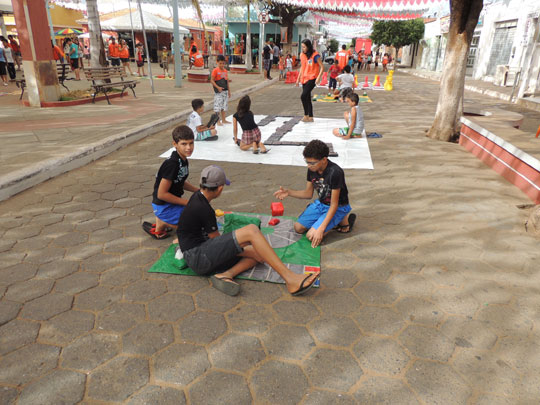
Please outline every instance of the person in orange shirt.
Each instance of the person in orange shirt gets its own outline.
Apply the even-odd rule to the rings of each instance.
[[[8,35],[8,37],[9,45],[13,52],[13,58],[15,62],[17,65],[17,70],[21,71],[21,51],[20,46],[14,38],[13,35]]]
[[[341,50],[336,54],[336,58],[338,61],[338,67],[341,72],[348,63],[349,59],[349,53],[346,49],[346,45],[342,45],[342,50]]]
[[[202,54],[200,53],[195,45],[194,44],[191,48],[190,53],[190,68],[193,67],[201,68],[204,67],[204,59]]]
[[[65,55],[63,51],[56,45],[55,46],[53,42],[51,41],[53,52],[53,57],[55,61],[60,61],[63,65],[65,60]]]
[[[108,47],[109,49],[109,57],[111,62],[111,66],[120,66],[120,54],[119,45],[116,41],[115,37],[110,36],[110,43]]]
[[[126,69],[129,70],[131,76],[132,75],[133,77],[133,72],[131,69],[129,62],[130,62],[130,58],[129,47],[124,39],[120,39],[119,52],[119,57],[122,63],[123,69],[124,67],[124,71],[127,75],[127,73]]]
[[[228,77],[228,72],[225,68],[225,57],[222,55],[218,55],[217,60],[218,67],[213,70],[211,76],[211,82],[214,92],[214,112],[221,115],[221,122],[217,125],[229,124],[230,122],[226,120],[225,113],[228,108],[228,100],[231,96],[231,92]]]
[[[301,98],[304,110],[303,122],[314,122],[311,92],[320,81],[324,70],[322,58],[314,49],[312,43],[309,39],[302,40],[301,67],[300,72],[296,84],[297,87],[301,81],[303,87]]]

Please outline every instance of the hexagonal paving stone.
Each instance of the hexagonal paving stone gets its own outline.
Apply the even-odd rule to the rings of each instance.
[[[92,329],[94,326],[94,315],[91,313],[73,310],[69,310],[45,322],[43,322],[39,333],[39,339],[40,343],[44,343],[60,345],[68,343]]]
[[[246,404],[253,403],[249,389],[245,381],[241,376],[220,372],[213,371],[192,386],[190,390],[190,395],[192,403],[217,404]]]
[[[508,396],[513,394],[514,389],[520,380],[519,374],[511,368],[511,366],[502,360],[494,353],[489,353],[476,349],[461,350],[454,356],[452,364],[455,370],[459,372],[470,385],[474,387],[482,387],[482,391],[500,395]]]
[[[45,236],[52,239],[60,236],[66,233],[74,230],[74,225],[65,221],[60,223],[46,226],[42,228],[40,236]]]
[[[47,404],[60,404],[77,403],[83,398],[85,387],[86,375],[77,372],[65,370],[54,370],[53,372],[24,387],[20,395],[18,404],[36,404],[40,403]]]
[[[318,305],[324,313],[332,313],[338,315],[348,315],[357,311],[361,308],[361,304],[357,297],[352,292],[336,289],[323,289],[319,294],[316,301]]]
[[[500,358],[515,368],[516,370],[522,374],[540,372],[540,347],[538,334],[533,334],[529,336],[514,335],[508,336],[502,336],[498,342],[496,352]]]
[[[113,191],[108,191],[101,194],[101,198],[105,200],[109,200],[112,201],[124,198],[128,195],[128,192],[124,190],[115,190]]]
[[[418,273],[425,267],[425,262],[424,257],[418,257],[414,255],[398,254],[391,254],[385,258],[384,265],[389,271],[392,271],[404,273]]]
[[[71,308],[73,300],[72,296],[68,295],[52,293],[36,299],[25,304],[20,315],[23,318],[35,320],[46,320],[52,318],[52,317],[68,310]]]
[[[354,291],[361,301],[369,305],[390,305],[398,298],[398,294],[388,283],[372,281],[368,281],[358,284],[354,289]]]
[[[227,314],[230,326],[235,331],[254,334],[263,334],[273,325],[275,321],[272,313],[265,307],[258,305],[242,305],[237,307]]]
[[[92,256],[88,258],[82,262],[82,270],[89,272],[101,273],[117,266],[121,263],[121,256],[114,254],[107,254],[99,253],[99,254]]]
[[[133,250],[138,249],[140,246],[139,240],[131,238],[123,238],[114,240],[105,243],[104,248],[104,252],[108,253],[112,253],[121,254]]]
[[[13,284],[17,282],[24,281],[34,277],[37,271],[37,267],[35,264],[25,263],[21,263],[10,267],[0,270],[0,283],[5,285],[9,285]]]
[[[415,405],[419,403],[409,388],[400,380],[384,377],[368,377],[355,392],[354,396],[358,404],[386,404]]]
[[[315,345],[313,339],[306,328],[302,326],[284,325],[276,325],[261,338],[269,354],[275,356],[296,359],[301,359],[312,350]]]
[[[0,355],[4,355],[10,352],[35,341],[40,325],[36,322],[32,322],[17,320],[12,320],[12,321],[0,327]]]
[[[157,323],[144,322],[139,324],[134,328],[123,336],[123,351],[126,353],[146,355],[149,356],[167,346],[174,341],[174,333],[171,325],[162,323],[161,324]]]
[[[135,250],[132,250],[123,254],[122,259],[122,263],[128,265],[136,265],[138,266],[149,265],[157,261],[160,255],[156,249],[148,249],[140,248]]]
[[[358,262],[358,258],[353,254],[349,252],[345,251],[330,250],[330,251],[325,252],[324,259],[325,268],[348,269],[352,268]]]
[[[0,252],[4,252],[8,251],[12,249],[16,242],[17,241],[11,240],[7,240],[3,239],[5,240],[0,240]]]
[[[54,262],[40,265],[36,276],[40,278],[44,278],[59,279],[74,273],[79,270],[80,263],[77,261],[72,261],[64,260],[60,262]]]
[[[186,386],[196,378],[204,374],[206,370],[211,367],[206,352],[202,347],[189,344],[175,344],[170,346],[155,356],[154,363],[154,377],[157,381],[161,381],[182,386]]]
[[[386,238],[378,244],[384,247],[391,253],[401,253],[410,254],[416,249],[416,245],[405,239]]]
[[[12,249],[15,251],[25,252],[29,252],[34,250],[38,250],[46,248],[51,243],[51,239],[44,236],[38,236],[29,238],[17,241],[14,245]]]
[[[182,292],[191,294],[196,292],[204,288],[209,286],[209,280],[205,277],[187,277],[177,276],[175,277],[171,277],[166,280],[167,286],[169,292]]]
[[[361,338],[362,334],[360,330],[353,320],[347,317],[330,316],[326,315],[321,318],[314,321],[309,325],[309,329],[315,337],[320,341],[331,345],[347,347],[350,346]]]
[[[352,288],[359,281],[358,277],[354,271],[348,270],[338,270],[337,269],[322,273],[321,277],[321,281],[323,285],[327,288],[333,289]]]
[[[148,361],[140,358],[135,358],[124,356],[118,356],[103,366],[93,371],[89,375],[89,379],[87,391],[89,397],[99,400],[106,401],[122,401],[126,399],[135,392],[148,383],[149,377],[149,372]],[[117,371],[122,370],[122,372]]]
[[[36,250],[29,251],[23,261],[36,264],[50,263],[49,262],[62,260],[67,251],[63,248],[55,247],[45,247],[47,248]]]
[[[99,279],[98,275],[80,271],[57,281],[55,287],[55,292],[58,292],[68,294],[76,294],[98,285]]]
[[[119,336],[115,335],[108,335],[96,333],[92,333],[85,336],[80,337],[62,350],[61,363],[62,367],[88,372],[114,357],[120,352],[120,344],[121,340]]]
[[[399,339],[402,344],[415,356],[434,360],[447,361],[454,351],[455,348],[454,343],[438,330],[420,325],[410,325],[400,334]]]
[[[242,290],[239,297],[246,303],[267,304],[271,304],[283,296],[286,291],[282,285],[278,284],[257,282],[246,280],[241,280]]]
[[[319,390],[312,390],[305,395],[302,404],[309,405],[325,405],[329,404],[338,405],[355,405],[356,403],[354,399],[350,396],[346,394]]]
[[[101,274],[100,280],[102,284],[113,286],[126,286],[139,280],[142,278],[142,269],[137,267],[121,265],[117,267],[110,269]]]
[[[178,329],[183,339],[192,342],[200,344],[209,343],[213,341],[226,332],[227,326],[223,315],[211,312],[202,311],[198,311],[189,315],[178,324]]]
[[[428,325],[437,326],[442,321],[444,314],[436,305],[429,301],[418,297],[406,297],[399,300],[395,305],[396,309],[402,314],[404,318],[409,320],[410,322]]]
[[[76,228],[77,231],[82,232],[91,232],[96,231],[102,229],[108,228],[108,221],[103,219],[91,219],[89,220],[77,223]],[[92,240],[92,234],[90,234],[90,242],[96,242],[96,240]]]
[[[22,306],[20,303],[12,302],[13,301],[2,300],[0,303],[0,326],[5,324],[15,318],[16,318]]]
[[[406,378],[411,388],[417,393],[421,400],[427,403],[454,404],[462,404],[466,403],[471,394],[471,389],[453,369],[448,365],[422,360],[417,360],[409,369],[406,374]]]
[[[84,243],[88,241],[88,235],[78,232],[71,232],[54,239],[54,245],[61,247],[70,247],[78,245]]]
[[[432,299],[438,307],[448,314],[470,316],[474,315],[480,306],[478,301],[471,294],[461,290],[443,288],[435,290],[432,296]]]
[[[122,333],[130,329],[137,324],[139,320],[143,320],[146,315],[145,309],[143,304],[123,302],[117,302],[100,312],[98,316],[97,329],[106,331]]]
[[[28,225],[24,226],[20,226],[9,230],[5,233],[3,237],[7,239],[20,240],[28,238],[39,235],[41,231],[41,227],[33,225]]]
[[[98,286],[83,292],[76,296],[74,304],[74,307],[79,309],[86,310],[99,311],[113,303],[119,301],[122,297],[122,289],[118,288],[103,286]]]
[[[362,369],[347,351],[327,349],[319,349],[311,354],[305,362],[304,370],[314,386],[347,392],[363,375]]]
[[[47,373],[57,366],[60,349],[56,346],[42,345],[34,343],[12,352],[8,354],[0,359],[0,383],[5,383],[13,385],[22,385],[38,377]]]
[[[270,360],[253,372],[250,379],[250,384],[255,394],[255,401],[278,404],[295,404],[299,403],[309,387],[308,382],[301,368],[295,365],[277,361]],[[272,381],[271,385],[268,381]]]
[[[69,260],[85,260],[91,257],[102,253],[102,249],[103,249],[101,245],[95,245],[87,243],[68,248],[66,250],[65,258]]]
[[[123,238],[123,234],[122,230],[107,227],[107,228],[95,230],[96,231],[91,232],[89,240],[90,243],[105,243]]]
[[[497,335],[492,332],[486,323],[479,321],[470,319],[466,317],[451,316],[445,321],[441,328],[442,333],[452,340],[456,346],[466,348],[474,347],[475,348],[488,350],[491,349],[497,340]]]
[[[409,360],[409,357],[398,343],[393,340],[387,338],[371,337],[365,337],[356,344],[353,349],[354,353],[358,359],[361,366],[365,369],[373,370],[378,373],[390,375],[397,375],[404,369]]]
[[[141,280],[132,284],[125,288],[124,296],[126,300],[140,302],[146,302],[151,300],[165,293],[167,289],[164,281],[152,280]]]
[[[143,390],[132,397],[127,404],[132,405],[164,404],[186,405],[185,393],[181,390],[167,387],[163,387],[152,385],[144,388]]]
[[[48,213],[43,214],[33,217],[29,224],[34,225],[38,227],[41,226],[50,225],[56,223],[61,222],[63,218],[63,215],[61,214],[52,213],[48,212]]]
[[[126,215],[126,209],[120,208],[106,208],[95,213],[96,218],[111,220],[118,217]]]
[[[4,387],[0,386],[0,403],[8,405],[14,405],[16,401],[18,394],[18,393],[17,389],[8,387]]]
[[[389,282],[390,286],[398,293],[403,296],[424,296],[429,297],[430,294],[434,286],[426,280],[423,276],[416,274],[395,274]]]
[[[182,318],[195,309],[192,297],[184,294],[176,293],[169,293],[155,299],[148,304],[148,312],[150,320],[159,320],[175,322]]]
[[[385,308],[369,306],[363,306],[354,317],[360,326],[361,330],[367,333],[373,333],[390,336],[401,330],[405,323],[405,319],[392,308]]]
[[[23,252],[16,252],[10,251],[2,254],[2,261],[0,261],[0,268],[3,271],[0,271],[0,275],[3,274],[5,269],[11,268],[18,265],[25,264],[29,263],[22,263],[27,254]],[[23,278],[23,280],[29,278],[29,277]],[[20,280],[15,280],[18,281]]]
[[[264,359],[266,355],[258,338],[249,336],[234,334],[228,334],[218,341],[212,344],[208,350],[209,356],[213,366],[222,369],[227,369],[241,372],[245,372]]]
[[[514,334],[517,332],[527,333],[532,329],[533,323],[513,307],[506,305],[489,305],[481,308],[476,315],[475,318],[486,323],[494,332],[505,334]]]
[[[448,270],[439,266],[431,265],[423,268],[422,273],[426,279],[435,285],[441,287],[456,288],[460,288],[464,285],[465,281],[465,277],[457,271]]]
[[[292,301],[282,301],[278,302],[273,305],[274,310],[282,321],[295,323],[298,324],[308,324],[310,321],[319,316],[320,313],[316,306],[311,303],[298,300]]]
[[[513,296],[511,292],[504,287],[494,281],[480,280],[468,280],[466,287],[466,291],[470,292],[477,301],[483,304],[504,304],[510,302]]]
[[[31,279],[26,281],[14,284],[9,287],[5,295],[6,299],[14,301],[23,303],[34,299],[44,295],[48,293],[53,288],[54,281],[49,279]]]
[[[226,295],[214,288],[204,288],[196,294],[195,299],[198,308],[203,309],[216,311],[221,312],[226,312],[235,307],[240,301],[239,297],[234,297]],[[243,289],[242,292],[243,295]]]

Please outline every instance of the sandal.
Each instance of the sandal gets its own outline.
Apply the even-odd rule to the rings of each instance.
[[[142,226],[147,229],[155,229],[156,225],[155,223],[153,224],[149,222],[146,221],[142,223]],[[166,227],[165,230],[165,232],[169,232],[173,231],[173,228],[169,227]]]
[[[259,154],[259,150],[258,149],[254,149],[253,152],[253,154]]]
[[[230,296],[236,296],[240,291],[240,285],[233,280],[233,279],[229,277],[225,277],[219,278],[214,275],[210,277],[210,279],[213,287],[222,292]]]
[[[305,287],[304,283],[314,274],[309,274],[302,282],[299,288],[299,289],[294,292],[291,293],[291,295],[296,296],[302,295],[303,294],[313,287],[320,276],[320,273],[318,273],[311,283]]]
[[[260,152],[261,154],[265,154],[271,150],[271,148],[266,148],[265,150]]]
[[[337,225],[334,229],[337,231],[341,233],[349,233],[352,231],[354,224],[356,220],[356,214],[352,213],[349,216],[347,225]],[[346,230],[343,229],[348,229]]]
[[[156,232],[155,229],[156,228],[152,228],[148,229],[143,226],[143,230],[155,239],[165,239],[169,237],[170,237],[170,233],[169,233],[165,231]]]

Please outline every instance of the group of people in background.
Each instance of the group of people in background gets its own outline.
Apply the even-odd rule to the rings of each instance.
[[[7,40],[4,36],[0,36],[0,78],[4,86],[8,86],[8,75],[11,80],[16,79],[16,72],[15,65],[17,65],[17,70],[20,70],[21,62],[21,56],[20,47],[17,41],[13,37],[12,35],[8,35]]]

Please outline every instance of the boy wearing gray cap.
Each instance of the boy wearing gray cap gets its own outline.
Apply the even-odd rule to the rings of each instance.
[[[259,262],[264,262],[271,266],[286,282],[287,290],[293,295],[301,295],[311,288],[321,274],[295,274],[282,263],[257,226],[251,224],[223,235],[219,235],[215,212],[209,203],[220,196],[225,185],[230,183],[221,167],[214,165],[204,168],[201,173],[200,190],[193,194],[181,215],[177,231],[179,245],[187,265],[199,275],[211,275],[212,286],[226,294],[233,296],[238,294],[241,286],[232,279],[239,274],[254,266]]]

